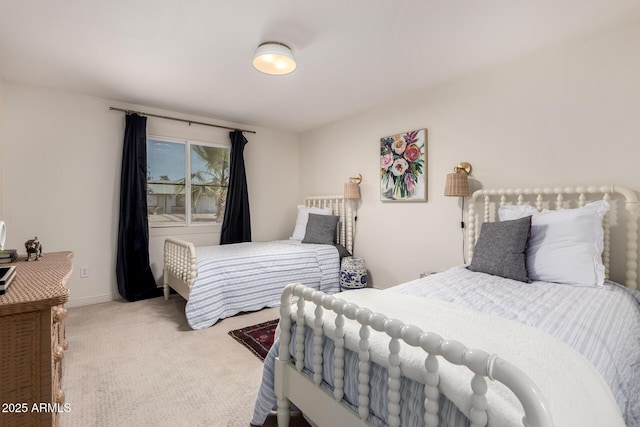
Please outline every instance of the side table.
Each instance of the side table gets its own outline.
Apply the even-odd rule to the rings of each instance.
[[[341,290],[346,290],[359,289],[367,287],[367,273],[365,265],[365,260],[361,257],[355,257],[344,257],[341,262],[340,283]]]

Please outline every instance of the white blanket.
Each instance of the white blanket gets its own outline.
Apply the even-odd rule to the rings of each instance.
[[[522,369],[542,391],[550,408],[555,426],[624,426],[623,420],[613,396],[606,383],[590,362],[566,344],[537,329],[493,315],[484,313],[455,304],[421,298],[415,298],[372,289],[364,289],[340,294],[340,298],[358,305],[420,327],[425,331],[434,331],[446,339],[454,339],[469,347],[494,353]],[[505,386],[493,381],[489,386],[489,422],[491,426],[504,426],[521,425],[522,409],[514,395]],[[443,393],[468,416],[470,405],[470,371],[443,361],[441,365],[441,388]],[[403,375],[419,381],[424,367],[424,353],[405,344],[401,349]],[[371,332],[371,360],[383,366],[387,366],[388,346],[388,336]],[[354,322],[347,322],[345,326],[347,338],[346,347],[357,352],[358,325]],[[330,338],[334,337],[334,316],[325,313],[325,332]],[[305,316],[311,322],[314,314],[309,309]]]

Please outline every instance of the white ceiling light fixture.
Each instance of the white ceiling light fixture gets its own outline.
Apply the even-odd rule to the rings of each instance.
[[[255,52],[252,63],[255,69],[266,74],[277,75],[282,75],[292,73],[296,68],[296,61],[290,48],[285,44],[278,42],[269,41],[260,44]]]

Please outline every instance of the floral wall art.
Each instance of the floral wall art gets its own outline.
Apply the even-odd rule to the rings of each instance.
[[[426,187],[426,175],[427,129],[420,129],[386,137],[380,138],[380,151],[381,201],[427,201]]]

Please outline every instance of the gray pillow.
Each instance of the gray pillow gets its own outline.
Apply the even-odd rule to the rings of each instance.
[[[475,247],[471,264],[468,268],[472,271],[486,273],[524,282],[528,282],[525,254],[531,230],[531,215],[520,219],[495,222],[489,222],[482,225],[481,232]]]
[[[336,234],[336,230],[339,217],[331,215],[321,215],[309,213],[305,235],[301,243],[331,244],[335,244]]]
[[[341,260],[345,257],[349,257],[353,255],[344,247],[344,246],[337,243],[334,244],[334,245],[338,251],[339,255],[339,259]]]

